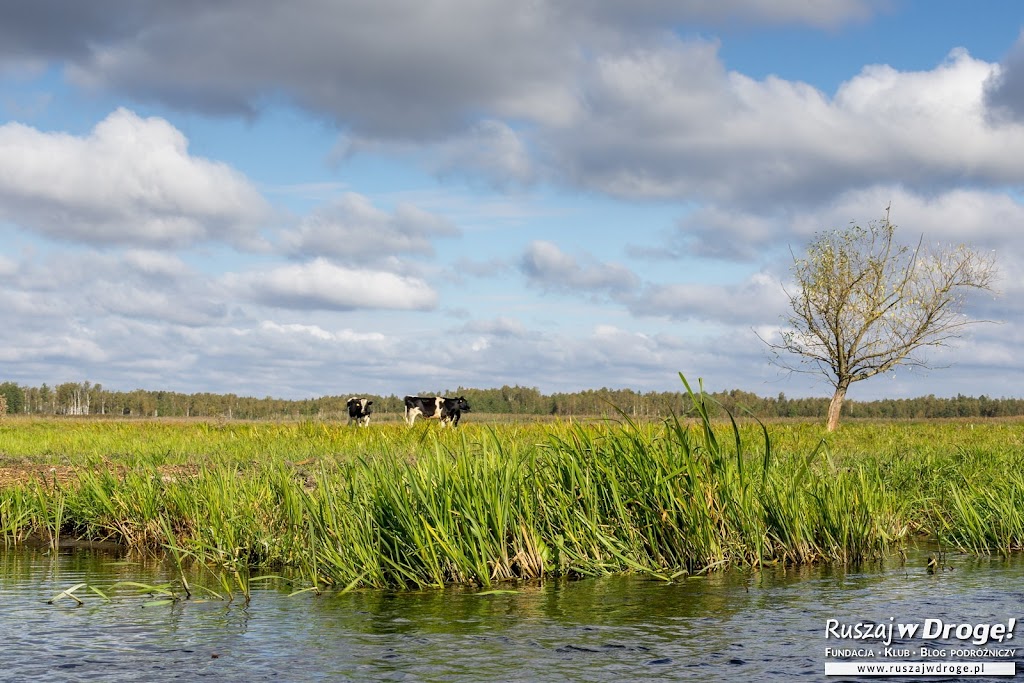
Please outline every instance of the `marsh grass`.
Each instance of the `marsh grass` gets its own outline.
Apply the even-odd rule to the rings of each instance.
[[[702,387],[695,391],[683,380],[694,407],[689,415],[642,423],[621,412],[618,420],[536,424],[465,424],[457,430],[439,430],[435,424],[378,425],[366,430],[315,421],[289,424],[58,420],[5,423],[0,431],[0,454],[37,463],[71,465],[75,474],[67,481],[34,480],[0,489],[0,529],[8,543],[38,535],[56,546],[61,536],[111,541],[168,558],[178,577],[174,595],[192,595],[188,574],[195,565],[210,573],[211,594],[230,601],[238,594],[248,601],[252,584],[287,576],[295,593],[373,587],[436,587],[459,582],[488,588],[511,580],[637,572],[668,581],[728,567],[871,561],[920,537],[978,553],[1024,550],[1024,429],[1020,423],[849,423],[826,440],[820,427],[803,423],[763,423],[740,416],[712,422]]]
[[[948,491],[948,503],[939,517],[937,535],[945,542],[975,553],[986,554],[994,551],[1006,554],[1024,549],[1024,476],[1019,469],[995,481],[981,482],[964,479],[961,485]]]

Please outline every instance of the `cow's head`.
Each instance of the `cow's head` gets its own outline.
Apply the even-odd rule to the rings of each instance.
[[[464,397],[459,397],[455,400],[457,401],[457,406],[460,411],[467,412],[471,411],[470,406]]]
[[[374,401],[359,397],[353,397],[347,400],[347,405],[351,414],[356,413],[364,415],[369,415],[372,411],[369,407]]]
[[[374,401],[361,397],[352,397],[347,402],[349,417],[349,424],[356,423],[362,427],[368,426],[370,421],[370,415],[372,412],[370,406]]]

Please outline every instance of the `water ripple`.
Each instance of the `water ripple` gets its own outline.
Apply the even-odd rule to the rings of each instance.
[[[55,680],[68,681],[377,681],[506,681],[739,680],[824,679],[826,619],[918,622],[931,617],[961,623],[1004,622],[1021,608],[1024,561],[952,557],[957,571],[929,576],[913,554],[906,565],[896,563],[846,571],[835,568],[730,572],[670,585],[634,576],[522,586],[516,592],[482,596],[466,590],[410,592],[366,591],[340,595],[287,595],[286,588],[258,588],[249,605],[217,600],[193,600],[147,608],[145,597],[115,594],[111,603],[82,590],[83,606],[67,598],[49,605],[45,602],[77,582],[106,587],[125,579],[153,585],[170,578],[160,565],[133,564],[97,551],[73,550],[55,554],[29,549],[0,550],[0,597],[7,617],[0,621],[0,663],[3,681]],[[950,646],[950,641],[896,639],[893,647]]]

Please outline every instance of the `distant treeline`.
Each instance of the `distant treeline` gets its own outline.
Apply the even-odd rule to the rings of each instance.
[[[49,415],[126,415],[148,417],[219,417],[231,419],[259,419],[306,418],[343,419],[347,417],[346,401],[352,394],[296,400],[248,397],[231,394],[198,393],[188,394],[166,391],[112,391],[90,382],[31,387],[5,382],[0,385],[0,402],[10,414]],[[616,416],[618,409],[635,418],[655,418],[687,414],[693,405],[684,392],[639,392],[628,389],[600,389],[566,393],[543,394],[536,388],[513,386],[489,389],[458,388],[443,394],[451,396],[465,396],[475,413],[551,416]],[[848,400],[843,407],[843,416],[854,418],[915,418],[1004,417],[1024,415],[1024,399],[962,396],[940,398],[930,395],[918,398],[865,401]],[[829,398],[788,398],[782,393],[770,398],[738,390],[706,393],[714,400],[707,402],[713,416],[725,416],[724,408],[739,416],[825,418]],[[403,397],[358,394],[373,399],[376,415],[399,415],[404,412]]]

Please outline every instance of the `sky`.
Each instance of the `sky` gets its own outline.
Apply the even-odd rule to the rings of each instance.
[[[925,396],[1022,397],[1024,206],[1024,5],[1014,1],[788,0],[373,0],[227,0],[216,2],[133,0],[0,3],[0,380],[30,386],[88,381],[112,389],[228,393],[293,399],[363,393],[394,395],[519,385],[550,393],[605,388],[680,391],[679,373],[713,391],[738,389],[766,396],[830,396],[824,376],[787,372],[771,362],[764,339],[776,339],[786,318],[793,260],[817,233],[889,217],[906,244],[966,244],[997,259],[996,291],[970,296],[964,312],[977,323],[951,345],[928,353],[930,370],[903,368],[853,385],[848,398],[863,400]]]

